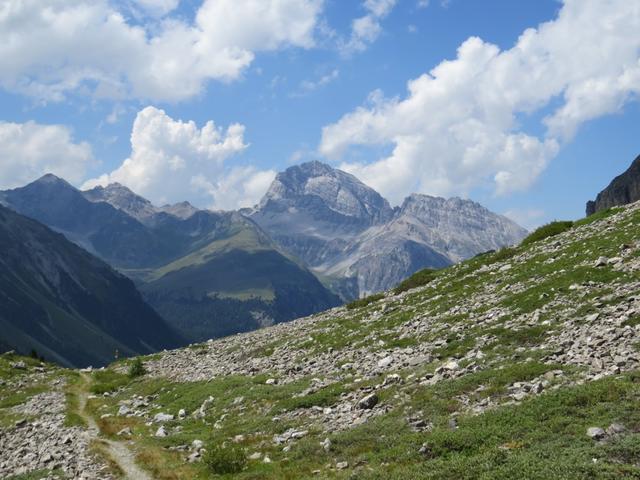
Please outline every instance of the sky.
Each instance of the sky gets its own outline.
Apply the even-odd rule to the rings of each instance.
[[[380,192],[395,206],[411,193],[469,198],[530,228],[555,219],[574,219],[583,216],[586,204],[640,153],[640,0],[245,0],[4,0],[0,5],[0,188],[15,188],[50,171],[82,189],[118,181],[159,205],[187,200],[202,208],[231,209],[257,204],[278,171],[303,161],[320,160],[351,173]]]

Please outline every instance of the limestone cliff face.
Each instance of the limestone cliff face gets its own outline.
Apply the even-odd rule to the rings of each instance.
[[[505,217],[494,214],[477,203],[457,198],[447,199],[414,194],[405,199],[401,207],[392,209],[383,197],[351,175],[319,162],[311,162],[290,168],[279,174],[258,206],[246,213],[267,232],[282,247],[294,253],[318,274],[335,282],[340,286],[340,294],[345,298],[355,297],[390,288],[409,275],[422,268],[440,268],[482,252],[517,243],[527,232]]]
[[[602,210],[605,210],[612,207],[631,203],[640,200],[640,156],[638,156],[624,173],[615,178],[605,189],[598,194],[595,200],[587,202],[586,209],[587,216]]]

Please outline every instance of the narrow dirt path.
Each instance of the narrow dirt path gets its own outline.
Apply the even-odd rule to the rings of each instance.
[[[78,394],[78,412],[87,423],[89,433],[91,437],[101,443],[112,461],[117,465],[124,474],[125,478],[131,480],[153,480],[149,473],[140,468],[135,462],[134,456],[130,449],[122,442],[99,437],[100,432],[99,428],[93,417],[86,412],[86,407],[88,396],[87,388],[82,388]],[[81,373],[85,385],[89,385],[91,381],[88,375]]]

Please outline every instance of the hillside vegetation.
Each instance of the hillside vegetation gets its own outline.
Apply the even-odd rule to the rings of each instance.
[[[92,392],[85,409],[97,422],[102,438],[118,442],[130,440],[137,463],[155,478],[170,480],[218,478],[251,479],[556,479],[601,479],[640,478],[640,371],[640,203],[570,224],[543,228],[520,246],[482,255],[438,272],[423,271],[392,292],[286,324],[141,358],[143,374],[131,377],[132,359],[91,374],[82,388],[72,378],[56,388],[65,390],[71,406],[84,387]],[[1,439],[9,434],[20,445],[20,427],[14,426],[16,402],[30,402],[28,393],[0,409]],[[0,476],[24,464],[24,459],[1,456]],[[2,397],[13,395],[16,380],[9,380]],[[33,470],[48,466],[33,463]]]

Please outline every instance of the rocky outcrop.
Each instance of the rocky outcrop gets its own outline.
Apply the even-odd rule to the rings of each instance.
[[[586,209],[587,216],[591,215],[597,212],[616,206],[625,205],[640,200],[640,156],[638,156],[624,173],[615,178],[605,189],[598,194],[595,200],[587,202]]]

